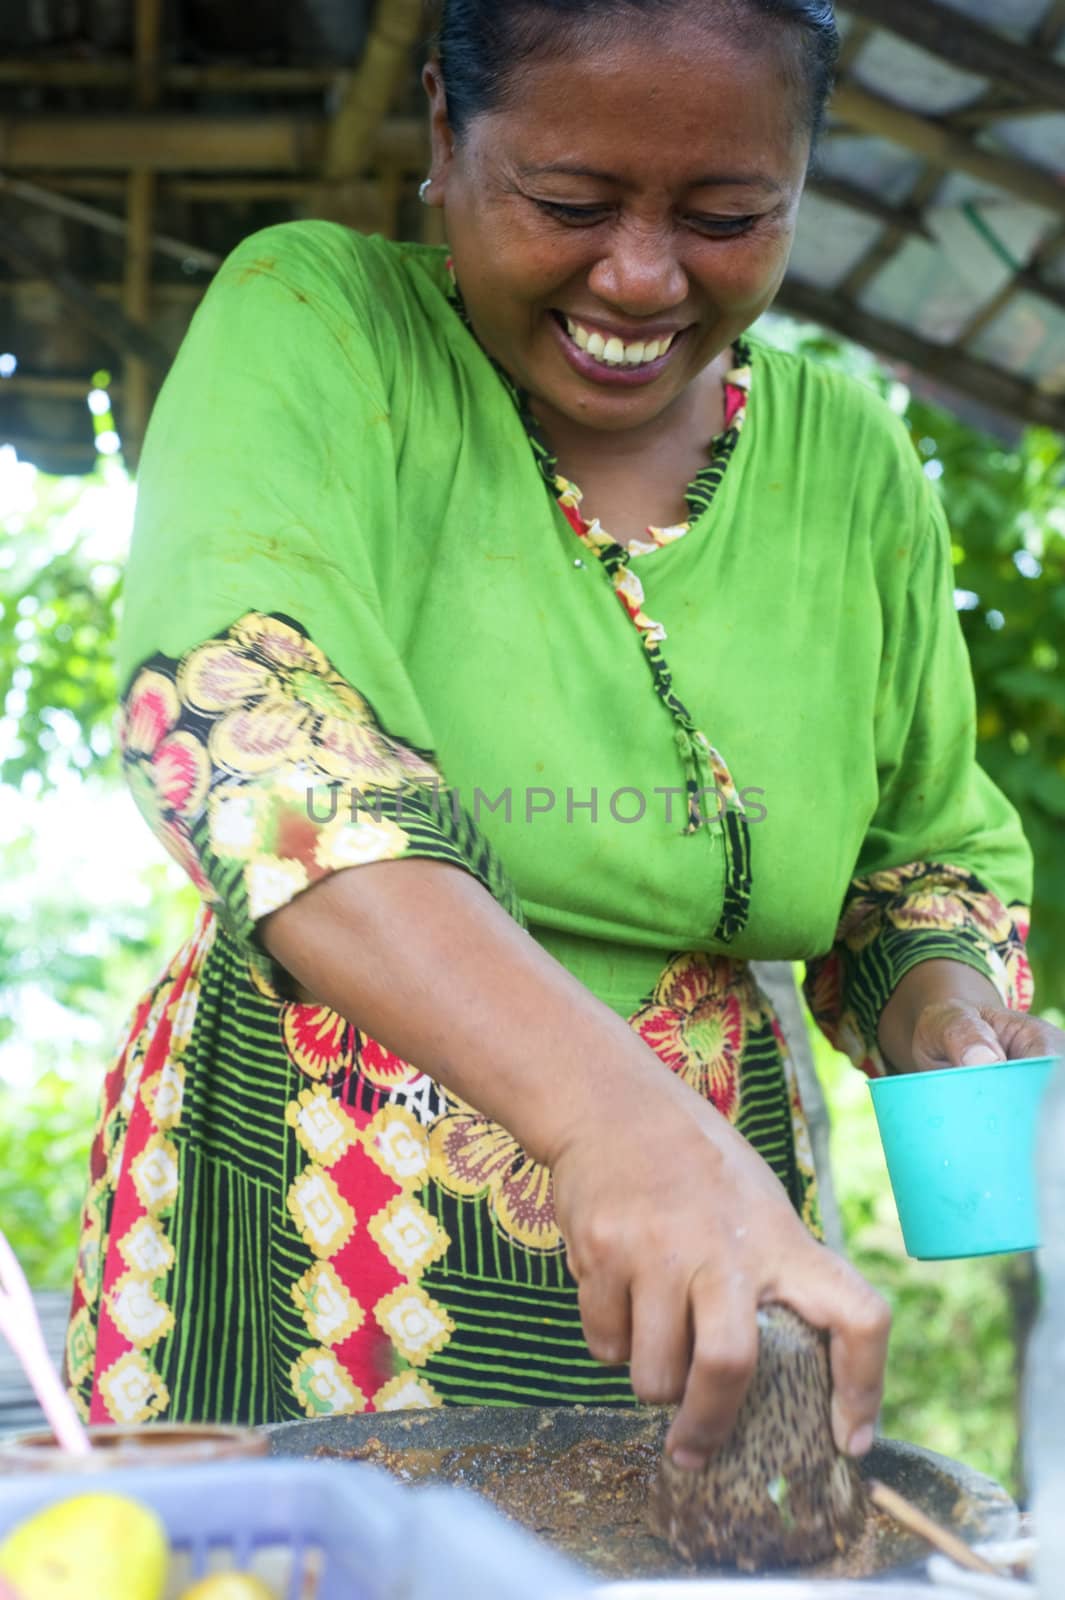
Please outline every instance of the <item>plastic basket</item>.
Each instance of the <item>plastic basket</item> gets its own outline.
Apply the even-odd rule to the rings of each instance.
[[[210,1572],[233,1569],[254,1572],[283,1600],[384,1600],[536,1600],[570,1600],[591,1590],[590,1579],[466,1491],[453,1488],[405,1489],[375,1466],[283,1461],[242,1461],[202,1466],[27,1476],[0,1481],[0,1538],[32,1513],[62,1499],[103,1491],[124,1494],[157,1511],[167,1529],[173,1554],[167,1600],[175,1600],[190,1583]]]

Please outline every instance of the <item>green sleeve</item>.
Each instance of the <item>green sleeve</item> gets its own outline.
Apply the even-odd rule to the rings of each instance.
[[[260,919],[332,871],[416,854],[471,870],[519,920],[522,908],[498,860],[451,797],[434,757],[432,735],[393,637],[387,595],[397,576],[396,460],[389,406],[389,354],[361,278],[356,237],[329,224],[296,224],[253,234],[226,260],[197,313],[153,412],[144,448],[119,644],[123,699],[120,740],[126,777],[147,820],[266,979],[285,982],[263,955],[254,932]]]
[[[955,604],[950,533],[940,499],[921,474],[916,497],[924,531],[909,562],[884,563],[884,638],[876,736],[879,799],[846,894],[832,950],[808,965],[806,991],[814,1016],[831,1040],[872,1075],[885,1071],[876,1040],[881,1012],[904,974],[924,959],[951,959],[973,967],[991,979],[1007,1005],[1025,1008],[1031,999],[1030,975],[1024,949],[1032,887],[1032,857],[1016,811],[976,762],[976,703],[971,667]]]

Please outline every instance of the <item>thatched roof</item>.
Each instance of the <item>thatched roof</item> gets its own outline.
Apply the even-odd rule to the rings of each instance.
[[[427,166],[427,131],[418,73],[425,26],[423,0],[179,0],[6,0],[0,9],[0,352],[19,359],[14,376],[0,379],[0,436],[48,471],[86,471],[94,460],[92,421],[84,400],[94,372],[108,370],[125,452],[134,462],[151,398],[217,262],[241,237],[270,222],[312,214],[403,237],[439,238],[440,212],[418,206],[415,189]],[[983,414],[1065,427],[1065,32],[1065,0],[853,0],[839,11],[844,40],[843,69],[817,176],[811,181],[781,307],[835,329],[923,376],[927,385]]]

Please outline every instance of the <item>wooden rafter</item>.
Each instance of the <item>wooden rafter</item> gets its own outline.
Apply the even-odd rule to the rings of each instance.
[[[0,296],[32,297],[56,293],[55,281],[51,278],[30,273],[16,277],[0,277]],[[167,305],[193,307],[203,297],[206,283],[163,283],[155,284],[152,298]],[[116,280],[101,280],[81,285],[100,302],[122,301],[125,290],[124,283]],[[8,393],[6,381],[0,381],[0,393]]]
[[[376,16],[358,70],[353,74],[330,127],[322,160],[322,173],[326,181],[341,181],[355,176],[368,164],[374,135],[389,110],[396,93],[409,68],[410,53],[424,20],[422,0],[378,0]]]
[[[1060,430],[1065,429],[1065,400],[1049,395],[1034,386],[950,346],[937,346],[915,335],[906,328],[844,302],[835,292],[821,290],[795,280],[786,280],[776,302],[781,309],[836,330],[848,338],[893,360],[901,361],[998,411]]]
[[[260,67],[243,63],[196,65],[172,65],[160,68],[160,86],[165,92],[247,94],[305,94],[329,91],[344,74],[337,67]],[[110,88],[132,90],[138,73],[131,59],[68,60],[20,59],[9,57],[0,60],[0,84],[57,88]]]
[[[837,292],[847,299],[857,301],[866,287],[882,270],[912,233],[897,217],[886,227],[884,232],[872,245],[837,288]],[[942,173],[938,168],[928,167],[920,176],[909,199],[909,206],[919,214],[932,198],[942,179]]]
[[[0,119],[0,169],[11,171],[33,168],[71,173],[78,171],[127,171],[133,163],[161,172],[222,172],[320,173],[329,123],[321,115],[220,116],[164,112],[153,115],[10,116]],[[428,134],[422,118],[388,118],[374,134],[368,160],[391,162],[412,173],[424,168],[428,152]]]
[[[147,328],[151,314],[153,218],[156,200],[156,174],[150,167],[132,165],[127,180],[127,222],[123,304],[126,315],[135,324]],[[134,0],[134,103],[138,111],[149,112],[157,105],[160,92],[160,37],[162,21],[162,0]],[[132,472],[136,470],[152,402],[152,375],[150,367],[137,354],[128,354],[124,366],[125,397],[121,410],[122,450]]]
[[[835,100],[842,115],[853,124],[919,154],[938,167],[961,171],[1065,217],[1065,187],[1050,174],[1018,159],[981,150],[946,122],[924,117],[900,107],[850,82],[837,88]]]
[[[841,45],[838,66],[838,72],[842,74],[848,71],[866,44],[872,32],[871,25],[859,17],[854,19],[847,36]]]
[[[960,348],[968,347],[984,329],[994,321],[1021,291],[1034,293],[1056,305],[1059,310],[1065,311],[1065,290],[1041,282],[1039,275],[1040,269],[1053,261],[1065,246],[1065,225],[1056,229],[1039,247],[1033,256],[1030,269],[1015,275],[968,323],[956,342]]]
[[[877,27],[886,30],[948,61],[954,67],[975,73],[1056,109],[1065,109],[1065,69],[1047,55],[980,24],[955,7],[942,4],[937,0],[847,0],[848,9]]]
[[[1049,53],[1059,44],[1065,31],[1065,0],[1054,0],[1035,31],[1032,41],[1032,48]]]
[[[85,400],[91,386],[91,380],[84,375],[69,375],[27,372],[20,367],[14,375],[0,381],[3,385],[0,389],[4,396],[16,395],[29,398],[42,398],[66,400]],[[112,397],[121,397],[122,391],[121,379],[111,383],[108,392]]]
[[[981,130],[1005,119],[1017,119],[1049,115],[1055,109],[1034,101],[1022,101],[1015,97],[1002,94],[991,94],[971,105],[963,107],[951,113],[948,119],[951,126],[960,131]]]
[[[327,134],[321,160],[322,183],[310,202],[315,214],[358,225],[365,220],[357,200],[347,186],[358,181],[371,158],[375,135],[384,121],[409,70],[411,51],[424,21],[422,0],[378,0],[375,18],[358,70],[351,74]],[[382,182],[377,197],[382,208],[371,224],[387,233],[395,232],[402,167],[398,162],[379,161]]]
[[[857,185],[837,178],[819,175],[808,180],[807,188],[828,200],[880,222],[908,237],[918,237],[930,240],[932,236],[923,221],[920,212],[910,200],[896,208],[876,194]]]
[[[125,237],[129,227],[127,220],[44,187],[0,175],[0,192],[38,207],[70,218],[116,236]],[[151,246],[154,251],[185,263],[191,261],[201,268],[213,270],[220,264],[221,257],[214,253],[164,234],[152,233]],[[126,194],[126,181],[112,179],[110,193],[117,196]]]

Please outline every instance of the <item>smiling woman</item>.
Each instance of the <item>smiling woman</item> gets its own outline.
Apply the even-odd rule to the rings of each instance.
[[[597,471],[610,476],[619,449],[643,451],[661,464],[651,479],[642,461],[642,492],[628,514],[638,525],[676,519],[679,487],[691,478],[723,421],[722,383],[735,341],[772,301],[783,277],[814,136],[822,120],[837,43],[830,8],[823,5],[730,3],[714,9],[712,24],[703,5],[647,0],[491,7],[481,0],[448,5],[425,81],[432,112],[433,166],[426,201],[446,207],[449,245],[478,342],[533,396],[533,411],[567,474],[595,487]],[[707,138],[707,107],[712,102],[713,139]],[[781,24],[765,28],[766,12]]]
[[[434,162],[424,198],[444,209],[448,247],[401,244],[319,222],[291,223],[248,238],[221,268],[162,392],[146,438],[121,637],[125,766],[139,805],[204,901],[195,932],[143,1003],[104,1092],[71,1325],[69,1375],[93,1418],[254,1420],[446,1403],[683,1401],[669,1442],[680,1462],[700,1462],[731,1428],[756,1359],[756,1307],[780,1300],[831,1334],[834,1436],[841,1450],[867,1450],[879,1401],[888,1318],[878,1294],[819,1243],[814,1177],[793,1065],[752,961],[805,958],[822,1026],[873,1073],[1049,1050],[1028,1018],[1023,940],[1031,861],[1014,812],[975,764],[973,700],[942,510],[899,423],[869,390],[748,334],[780,284],[837,45],[830,7],[777,0],[447,0],[426,73]]]

